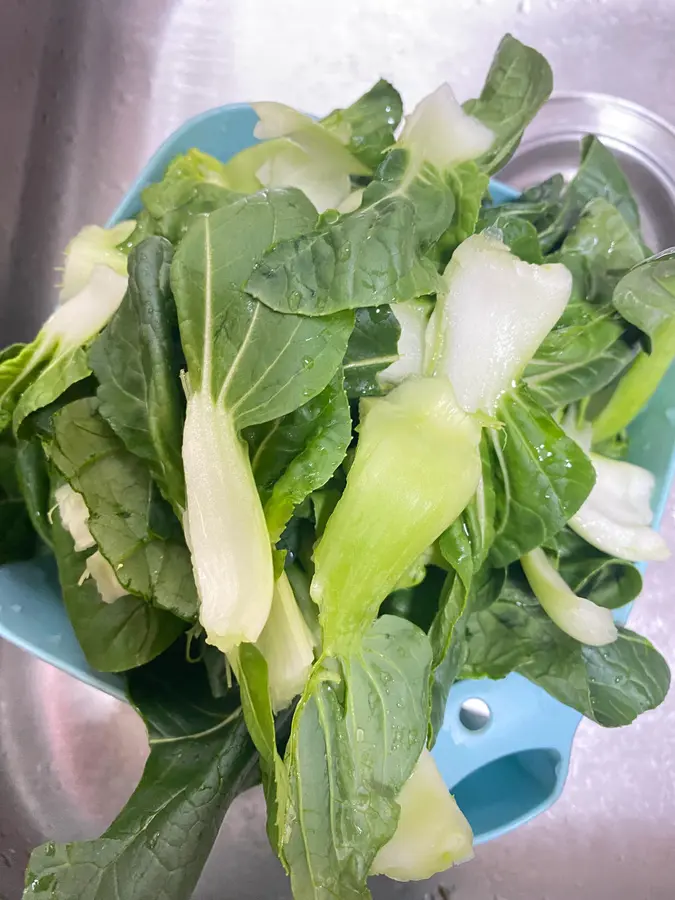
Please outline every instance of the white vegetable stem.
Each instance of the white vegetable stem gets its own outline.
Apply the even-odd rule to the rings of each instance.
[[[428,299],[423,298],[405,302],[392,304],[391,310],[400,325],[400,334],[397,349],[399,358],[388,366],[378,374],[377,379],[384,385],[395,385],[400,383],[410,376],[421,375],[423,371],[426,329],[434,304]]]
[[[74,548],[77,553],[95,546],[95,541],[88,527],[89,511],[81,494],[76,491],[69,484],[65,483],[56,489],[54,496],[59,512],[62,525],[70,534],[74,542]]]
[[[479,157],[490,148],[494,140],[494,133],[477,119],[465,113],[458,102],[450,85],[444,83],[420,102],[407,118],[396,145],[408,148],[414,158],[435,165],[442,171],[461,162]]]
[[[86,559],[84,577],[91,575],[95,582],[102,602],[109,604],[122,597],[128,595],[128,592],[119,582],[112,566],[98,550]]]
[[[97,545],[88,527],[89,511],[82,495],[66,483],[57,488],[54,495],[62,525],[70,534],[74,542],[75,552],[81,552]],[[110,603],[129,593],[120,583],[112,566],[98,550],[87,558],[79,584],[91,576],[95,581],[101,600],[106,603]]]
[[[314,659],[312,636],[297,603],[287,575],[283,571],[275,585],[270,615],[261,633],[256,645],[267,662],[272,705],[275,713],[288,706],[293,699],[304,690]]]
[[[105,266],[124,278],[126,284],[127,268],[127,256],[117,248],[130,237],[136,226],[136,221],[126,220],[109,229],[93,225],[84,226],[65,248],[65,258],[60,296],[61,303],[68,301],[84,289],[89,282],[96,266]]]
[[[550,562],[542,549],[538,548],[523,556],[520,561],[530,586],[541,605],[553,622],[567,634],[584,644],[594,646],[602,646],[611,643],[617,639],[618,633],[610,610],[599,606],[588,600],[575,594]]]
[[[200,621],[205,630],[207,641],[227,653],[243,642],[256,643],[270,612],[274,583],[271,545],[262,508],[251,470],[246,446],[239,437],[228,413],[216,405],[206,390],[200,390],[188,398],[183,441],[187,504],[185,524],[200,601]]]
[[[654,476],[645,469],[627,462],[609,459],[591,452],[590,457],[596,472],[596,482],[589,496],[575,516],[570,521],[571,528],[592,545],[610,555],[633,561],[659,561],[667,559],[670,554],[666,543],[659,533],[650,527],[653,518],[650,501],[654,485]]]
[[[428,374],[444,374],[450,379],[460,406],[468,412],[493,413],[502,393],[511,387],[563,311],[571,293],[572,277],[567,268],[560,264],[535,265],[524,262],[513,255],[505,244],[491,236],[480,234],[468,238],[456,250],[444,274],[448,291],[439,298],[427,330],[427,355],[425,365]]]
[[[471,827],[448,790],[429,751],[424,748],[413,773],[400,792],[397,800],[401,808],[399,821],[395,834],[376,856],[370,874],[383,874],[397,881],[422,880],[473,857]]]
[[[341,206],[351,195],[351,175],[364,175],[370,172],[343,144],[350,138],[346,132],[343,140],[307,116],[283,104],[274,102],[259,102],[252,105],[259,118],[253,134],[266,142],[248,149],[235,159],[236,168],[228,167],[234,171],[240,171],[242,166],[252,174],[263,187],[295,187],[302,190],[320,212]],[[358,208],[360,196],[352,199]]]

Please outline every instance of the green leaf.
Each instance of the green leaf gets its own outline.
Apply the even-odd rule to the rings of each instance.
[[[490,432],[494,488],[496,492],[496,534],[491,553],[492,563],[501,568],[545,542],[548,537],[557,533],[576,512],[589,494],[596,478],[591,462],[576,442],[569,438],[547,412],[538,405],[525,387],[505,393],[497,414],[504,427]]]
[[[279,243],[265,255],[247,283],[246,289],[272,310],[314,317],[360,307],[377,306],[418,296],[416,285],[410,281],[410,273],[419,262],[414,232],[414,206],[405,196],[388,196],[299,238]]]
[[[622,607],[636,599],[642,590],[642,577],[633,563],[612,557],[593,547],[569,528],[565,528],[552,539],[547,542],[547,549],[553,549],[557,556],[559,572],[575,594],[583,596],[600,606],[613,609]]]
[[[131,452],[145,461],[164,496],[179,514],[185,504],[185,489],[181,455],[184,408],[184,400],[179,381],[180,357],[177,351],[177,317],[168,281],[173,250],[165,239],[153,237],[144,241],[131,252],[129,259],[129,286],[124,299],[111,320],[90,349],[89,362],[100,384],[98,389],[99,411]]]
[[[371,626],[360,647],[349,657],[338,660],[336,671],[327,663],[318,667],[296,711],[286,757],[290,781],[290,792],[284,855],[290,874],[294,896],[318,900],[339,897],[343,900],[370,898],[366,882],[376,852],[393,836],[400,811],[395,798],[415,766],[425,742],[429,699],[428,692],[431,655],[427,638],[418,628],[400,617],[384,616]]]
[[[394,149],[385,159],[364,194],[361,208],[347,215],[338,216],[330,211],[321,218],[316,229],[298,238],[280,242],[265,255],[248,281],[246,289],[273,310],[321,317],[341,310],[379,306],[397,301],[404,301],[435,292],[442,283],[434,266],[418,253],[434,242],[450,225],[454,212],[454,197],[443,177],[434,166],[424,163],[414,169],[410,154],[406,149]]]
[[[495,140],[491,149],[477,162],[490,175],[503,167],[516,150],[524,130],[550,95],[553,85],[552,72],[546,59],[534,49],[523,44],[508,33],[501,40],[479,98],[467,101],[463,106],[465,111],[479,120],[494,132]]]
[[[185,628],[185,623],[170,613],[153,607],[140,597],[126,595],[110,603],[103,602],[93,579],[82,580],[86,560],[91,551],[75,552],[72,538],[62,525],[59,513],[56,509],[53,514],[52,536],[65,607],[79,643],[90,666],[102,672],[121,672],[145,664],[160,654],[175,641]]]
[[[610,304],[597,305],[576,299],[570,302],[559,322],[542,343],[524,373],[524,378],[531,393],[540,404],[551,411],[590,396],[605,387],[625,369],[634,357],[636,351],[622,339],[625,328]]]
[[[244,643],[238,651],[237,674],[244,717],[249,734],[259,754],[263,785],[267,806],[267,826],[270,843],[277,854],[282,852],[284,817],[288,801],[288,776],[284,763],[277,750],[275,727],[268,678],[267,664],[262,654],[254,645]]]
[[[307,403],[285,416],[247,430],[244,434],[251,450],[251,466],[264,505],[265,515],[272,542],[276,543],[297,506],[308,496],[327,482],[343,460],[351,439],[351,420],[347,398],[342,385],[342,374],[339,370],[332,382],[319,394]]]
[[[607,404],[593,423],[593,441],[598,443],[609,439],[626,428],[642,409],[656,390],[675,357],[675,252],[667,250],[642,262],[624,276],[616,286],[612,300],[614,306],[624,319],[641,330],[646,336],[649,352],[640,352],[631,367],[621,379]]]
[[[451,255],[459,244],[476,231],[482,202],[488,189],[489,179],[488,175],[480,169],[474,161],[470,160],[447,170],[445,174],[446,180],[452,191],[455,201],[455,209],[450,227],[442,234],[436,247],[433,248],[432,256],[438,260],[441,267],[446,265]]]
[[[490,224],[490,228],[498,229],[501,234],[501,239],[511,250],[517,256],[526,262],[540,265],[544,262],[535,225],[523,218],[502,214],[494,217]]]
[[[577,224],[565,239],[560,249],[558,257],[573,273],[577,281],[582,281],[584,297],[594,303],[610,304],[615,286],[626,272],[650,255],[635,226],[629,224],[619,210],[602,197],[596,197],[586,205]]]
[[[474,575],[483,565],[488,555],[495,536],[496,496],[493,481],[492,461],[490,449],[490,439],[484,431],[480,444],[482,475],[476,493],[466,508],[439,540],[439,547],[443,556],[461,578],[468,592]]]
[[[423,160],[419,161],[413,151],[405,147],[396,147],[386,157],[378,169],[373,180],[365,190],[363,195],[362,210],[394,197],[405,197],[413,204],[415,235],[418,244],[424,248],[434,244],[451,225],[456,213],[454,181],[432,164]]]
[[[284,416],[321,391],[331,379],[342,360],[353,324],[353,315],[347,312],[319,319],[277,313],[241,290],[254,266],[273,243],[298,236],[315,225],[316,213],[304,195],[294,188],[256,193],[198,220],[182,242],[174,260],[171,276],[190,381],[193,391],[205,387],[217,403],[231,413],[239,429]]]
[[[385,152],[394,142],[394,132],[401,119],[402,113],[402,103],[400,95],[390,83],[381,79],[367,92],[350,106],[344,109],[336,109],[320,121],[322,125],[341,139],[346,141],[346,146],[354,156],[371,169],[377,168]]]
[[[4,438],[0,443],[0,565],[11,562],[32,558],[36,549],[36,538],[28,511],[23,497],[17,472],[17,448],[13,442]]]
[[[510,576],[502,595],[489,609],[472,615],[467,625],[468,659],[464,672],[466,676],[500,678],[512,671],[517,671],[546,690],[555,697],[601,725],[611,727],[629,724],[640,714],[659,705],[668,691],[670,675],[666,662],[647,640],[625,629],[619,629],[618,641],[602,647],[587,647],[564,634],[548,617],[529,590],[517,568]]]
[[[349,398],[378,395],[383,392],[376,375],[398,359],[398,342],[401,331],[398,319],[389,305],[357,309],[355,326],[348,343],[344,361],[344,385]]]
[[[616,286],[612,299],[614,306],[624,319],[641,330],[650,341],[649,348],[653,351],[654,347],[652,342],[658,342],[658,336],[675,317],[675,250],[670,249],[662,252],[643,261],[636,260],[631,271],[624,275]]]
[[[466,618],[471,601],[471,589],[467,587],[459,575],[453,572],[449,574],[439,601],[439,608],[429,631],[429,639],[431,644],[433,657],[431,685],[431,705],[429,729],[429,741],[432,746],[442,725],[450,689],[457,678],[464,663],[466,654],[465,637]]]
[[[63,352],[57,352],[39,374],[23,391],[17,401],[13,415],[13,425],[15,433],[18,434],[22,424],[27,416],[49,405],[60,398],[71,386],[87,378],[91,374],[85,349],[78,346]]]
[[[139,225],[130,240],[134,245],[151,234],[163,236],[174,244],[181,240],[197,216],[210,212],[238,199],[241,195],[232,190],[224,165],[214,158],[196,149],[192,149],[182,156],[178,156],[170,163],[162,180],[145,188],[142,193],[144,211],[139,218]]]
[[[180,524],[159,494],[148,469],[142,461],[128,451],[106,422],[97,414],[97,400],[83,399],[69,404],[54,416],[54,442],[52,446],[52,461],[74,489],[83,496],[89,512],[88,525],[100,551],[112,566],[119,581],[130,593],[140,596],[156,606],[189,620],[196,616],[198,606],[189,551],[186,546]]]
[[[625,175],[611,152],[594,135],[588,135],[581,140],[581,152],[579,169],[569,184],[562,198],[562,203],[555,220],[540,232],[540,239],[545,253],[553,249],[561,239],[577,222],[587,204],[597,198],[602,198],[617,209],[631,230],[639,237],[640,224],[638,208]]]
[[[247,732],[240,709],[233,707],[232,696],[217,702],[210,695],[202,666],[180,664],[172,657],[145,667],[130,675],[130,692],[132,701],[147,723],[150,741],[150,753],[140,782],[121,814],[98,840],[55,845],[52,841],[34,850],[28,868],[24,900],[43,900],[58,897],[86,900],[147,900],[151,898],[190,899],[227,810],[236,796],[255,781],[257,756]]]
[[[561,209],[561,199],[565,189],[565,182],[563,176],[558,173],[543,182],[522,192],[518,198],[497,205],[483,208],[481,212],[481,219],[479,227],[490,227],[498,217],[503,220],[517,220],[530,223],[535,229],[538,234],[543,231],[555,221]]]
[[[25,503],[27,512],[34,529],[47,546],[51,546],[52,542],[49,516],[50,478],[44,451],[42,446],[36,438],[31,440],[18,440],[16,447],[16,467],[18,484]]]
[[[0,434],[10,424],[16,403],[22,391],[26,385],[25,380],[32,370],[38,348],[35,342],[27,345],[16,343],[5,348],[0,352]]]

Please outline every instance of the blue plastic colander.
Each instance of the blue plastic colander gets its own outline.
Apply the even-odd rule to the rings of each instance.
[[[552,698],[520,676],[514,674],[496,683],[488,680],[460,682],[451,691],[444,724],[433,752],[441,773],[473,827],[477,843],[507,832],[550,806],[558,798],[566,778],[573,737],[582,716]],[[32,561],[0,567],[0,636],[92,685],[123,698],[122,678],[95,672],[87,665],[62,605],[54,561],[47,557]],[[228,105],[192,118],[166,140],[145,167],[110,220],[109,225],[135,215],[139,210],[142,188],[161,179],[171,159],[195,147],[224,161],[256,141],[252,132],[258,117],[249,105]],[[649,468],[656,476],[655,506],[656,523],[660,522],[675,469],[675,418],[668,414],[675,391],[675,367],[667,375],[655,396],[631,428],[631,461]],[[460,709],[467,700],[482,700],[490,708],[489,722],[483,729],[471,731],[460,722]],[[517,197],[517,192],[494,181],[490,189],[496,204]],[[624,623],[630,608],[623,608],[616,617]]]

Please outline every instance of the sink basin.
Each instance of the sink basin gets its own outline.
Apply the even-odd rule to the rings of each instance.
[[[602,0],[424,0],[414,8],[401,2],[363,4],[357,0],[343,0],[339,12],[322,11],[309,0],[291,0],[282,6],[263,0],[158,0],[105,2],[97,0],[7,0],[0,7],[0,108],[7,118],[0,141],[0,334],[3,343],[31,336],[47,315],[61,247],[83,223],[106,220],[154,147],[189,116],[222,103],[255,98],[277,99],[320,112],[355,96],[381,74],[394,80],[409,105],[446,77],[463,98],[478,89],[497,40],[506,29],[541,49],[553,64],[558,89],[615,93],[675,121],[675,96],[662,88],[668,77],[675,28],[670,1]],[[670,851],[675,829],[675,719],[675,699],[626,730],[608,733],[586,722],[578,732],[569,780],[561,800],[548,812],[512,834],[477,849],[476,861],[435,880],[452,891],[453,900],[610,900],[670,900],[675,892],[675,866]],[[139,775],[147,752],[143,726],[129,707],[0,641],[0,899],[20,898],[23,871],[30,848],[48,836],[59,840],[93,836],[105,828],[123,804]],[[223,900],[222,884],[240,900],[290,897],[285,878],[266,843],[262,797],[254,790],[240,799],[230,812],[196,894],[197,900]],[[630,624],[648,636],[675,664],[675,629],[669,601],[675,563],[651,567]],[[433,885],[398,885],[381,880],[374,888],[376,898],[424,898]],[[675,546],[672,497],[663,523],[666,538]],[[522,167],[523,155],[511,165],[515,184]]]

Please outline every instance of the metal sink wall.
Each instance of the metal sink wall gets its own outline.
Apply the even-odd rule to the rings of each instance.
[[[395,81],[409,105],[446,78],[463,98],[478,88],[498,40],[507,29],[542,50],[553,64],[557,88],[608,92],[634,100],[675,121],[674,73],[675,0],[379,0],[344,0],[333,7],[305,0],[1,0],[0,19],[0,343],[31,337],[50,308],[59,253],[69,236],[88,221],[104,221],[147,156],[185,117],[220,103],[250,99],[278,99],[318,113],[351,99],[381,75]],[[631,728],[611,733],[585,723],[578,733],[571,774],[564,796],[552,810],[503,840],[478,848],[475,861],[440,879],[458,900],[669,900],[675,896],[675,697]],[[59,839],[94,836],[106,826],[124,802],[140,772],[146,752],[143,727],[129,708],[101,695],[6,644],[0,643],[0,900],[18,899],[28,850],[47,835]],[[196,896],[200,900],[288,898],[287,886],[265,843],[261,799],[255,792],[240,799],[227,820]],[[675,663],[675,612],[671,609],[675,562],[650,569],[643,596],[631,621]],[[422,898],[432,887],[379,882],[374,891],[379,898]],[[675,547],[672,497],[663,529]]]

